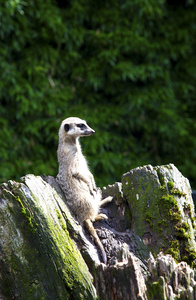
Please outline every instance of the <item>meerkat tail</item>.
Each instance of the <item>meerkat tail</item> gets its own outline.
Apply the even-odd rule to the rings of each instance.
[[[84,222],[84,223],[86,227],[87,228],[94,239],[95,242],[99,248],[102,256],[103,263],[106,264],[107,264],[107,258],[106,253],[100,240],[96,232],[90,219],[86,219]]]

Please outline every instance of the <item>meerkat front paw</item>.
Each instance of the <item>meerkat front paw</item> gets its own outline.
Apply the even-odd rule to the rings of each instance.
[[[112,196],[108,196],[108,197],[100,201],[99,205],[100,207],[106,204],[107,203],[112,201],[113,199],[113,197]]]

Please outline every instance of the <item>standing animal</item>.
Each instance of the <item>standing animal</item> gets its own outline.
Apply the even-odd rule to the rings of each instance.
[[[82,152],[79,140],[80,137],[89,136],[95,133],[95,131],[87,125],[86,121],[76,117],[71,117],[62,121],[59,131],[59,141],[57,155],[58,157],[59,169],[57,177],[57,181],[64,193],[69,207],[76,217],[79,222],[84,222],[84,224],[88,229],[101,251],[103,261],[106,265],[107,259],[106,254],[102,244],[93,226],[92,222],[100,220],[107,219],[106,215],[102,213],[99,213],[99,208],[106,203],[111,201],[113,197],[108,197],[102,201],[101,191],[96,186],[94,178],[88,167],[87,162]]]

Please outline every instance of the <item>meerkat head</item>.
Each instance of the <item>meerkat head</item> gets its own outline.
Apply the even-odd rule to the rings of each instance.
[[[86,121],[76,117],[71,117],[62,121],[59,131],[59,138],[63,139],[70,138],[75,139],[80,137],[87,136],[91,135],[95,133],[95,131],[87,125]]]

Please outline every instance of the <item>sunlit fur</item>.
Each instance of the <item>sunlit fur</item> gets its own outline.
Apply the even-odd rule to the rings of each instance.
[[[87,219],[94,221],[99,211],[99,206],[101,199],[101,194],[100,190],[96,188],[94,178],[88,167],[87,162],[85,158],[82,153],[81,147],[79,141],[79,137],[86,136],[93,134],[94,130],[89,127],[85,121],[75,117],[71,117],[66,119],[62,122],[59,130],[59,134],[58,157],[59,169],[57,177],[57,180],[66,196],[66,200],[69,206],[79,221],[83,221]],[[64,126],[66,124],[68,124],[70,128],[66,133]],[[83,124],[87,127],[84,129],[77,126],[79,124]]]

